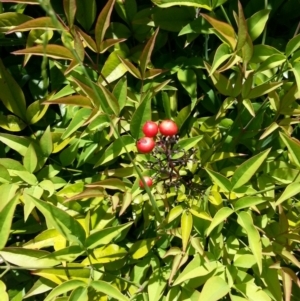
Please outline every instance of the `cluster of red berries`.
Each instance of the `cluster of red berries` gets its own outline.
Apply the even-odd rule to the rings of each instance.
[[[152,151],[156,145],[154,138],[158,133],[159,131],[162,136],[168,137],[176,135],[178,132],[178,127],[174,121],[170,120],[163,120],[158,126],[156,122],[151,121],[147,121],[144,125],[142,129],[143,132],[145,136],[143,138],[139,139],[137,143],[137,147],[138,151],[145,154],[148,153],[152,152]],[[148,187],[152,186],[153,182],[151,177],[145,176],[144,179]],[[144,188],[144,183],[140,180],[139,184],[141,188]]]

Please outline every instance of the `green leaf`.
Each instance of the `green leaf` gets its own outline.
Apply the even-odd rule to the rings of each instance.
[[[108,189],[116,190],[120,190],[124,192],[126,190],[125,185],[125,183],[121,180],[117,178],[107,178],[109,179],[104,179],[104,180],[85,185],[85,187],[90,188],[100,187]]]
[[[282,85],[282,82],[269,82],[264,84],[263,84],[253,88],[253,89],[250,90],[249,94],[245,95],[244,98],[248,98],[250,99],[257,98],[270,92],[276,89]]]
[[[96,44],[99,52],[100,49],[100,44],[103,42],[106,31],[109,26],[110,21],[110,17],[114,6],[115,0],[108,0],[106,4],[100,13],[97,19],[95,29]]]
[[[211,178],[213,183],[220,187],[220,188],[226,192],[230,192],[231,191],[231,187],[232,185],[230,181],[225,177],[221,174],[214,171],[213,170],[205,169],[207,173],[208,173]]]
[[[236,211],[239,210],[246,208],[251,208],[249,207],[254,206],[260,204],[267,201],[261,197],[255,196],[246,196],[237,200],[234,204],[234,208]]]
[[[182,214],[181,217],[181,223],[182,241],[182,248],[183,252],[187,252],[186,251],[190,237],[193,225],[193,217],[191,213],[189,211],[185,210]]]
[[[105,245],[110,244],[112,240],[118,236],[124,231],[129,231],[130,227],[132,226],[133,222],[130,222],[125,224],[113,227],[108,227],[106,228],[93,233],[87,238],[85,243],[85,247],[89,249],[93,249],[101,245]]]
[[[293,53],[299,49],[300,45],[300,34],[299,34],[295,36],[290,40],[289,40],[286,46],[285,53],[287,57],[291,55]]]
[[[26,120],[25,111],[26,113],[26,104],[24,95],[22,90],[16,81],[6,69],[2,62],[0,58],[0,98],[4,105],[8,110],[24,120]]]
[[[184,149],[186,151],[196,146],[203,138],[202,134],[201,136],[197,136],[189,138],[184,138],[179,141],[176,146],[179,149]]]
[[[288,137],[287,135],[281,132],[279,132],[280,137],[281,139],[287,147],[290,155],[294,164],[296,164],[299,168],[300,166],[300,144],[298,140]]]
[[[252,41],[253,41],[259,37],[263,31],[267,22],[271,10],[267,9],[262,9],[264,10],[261,10],[252,15],[248,20],[247,18],[247,23],[248,31]]]
[[[33,144],[30,144],[25,154],[23,164],[24,162],[24,166],[28,172],[33,173],[37,167],[38,161],[37,155],[33,146]]]
[[[71,242],[75,242],[80,244],[80,245],[84,243],[86,236],[85,231],[79,222],[73,217],[61,209],[60,209],[53,205],[37,199],[29,195],[25,194],[24,195],[25,200],[29,202],[33,202],[35,205],[42,213],[50,224],[58,231],[68,240]]]
[[[197,77],[195,72],[191,69],[180,69],[177,74],[177,77],[179,81],[183,87],[188,93],[192,100],[192,104],[193,103],[197,100]]]
[[[236,51],[238,51],[243,48],[243,47],[246,42],[247,37],[248,33],[247,24],[244,15],[242,6],[239,0],[238,3],[238,33],[237,40]]]
[[[284,55],[280,54],[275,54],[273,55],[272,55],[262,63],[256,71],[256,72],[263,71],[275,68],[275,67],[280,66],[286,61],[286,57]]]
[[[165,288],[167,284],[166,280],[168,276],[168,272],[162,268],[159,268],[154,271],[150,277],[147,288],[149,299],[149,301],[160,301]]]
[[[228,284],[220,277],[219,276],[215,276],[211,278],[204,284],[200,296],[199,301],[214,301],[219,300],[229,293],[230,292],[230,288]]]
[[[238,188],[242,186],[247,183],[256,172],[263,163],[267,157],[271,149],[262,152],[252,157],[243,163],[238,167],[234,173],[231,180],[233,190]]]
[[[142,128],[146,121],[152,120],[151,119],[151,100],[150,98],[146,96],[139,105],[132,117],[130,125],[130,130],[133,137],[133,138],[137,139],[143,136]]]
[[[136,148],[135,144],[135,140],[130,136],[125,135],[127,136],[122,136],[118,139],[113,142],[110,146],[109,145],[105,151],[105,152],[99,160],[95,165],[95,167],[106,163],[112,160],[125,153],[127,148],[128,152],[129,152],[135,149]],[[126,149],[125,148],[123,145],[125,145]]]
[[[62,295],[78,287],[85,287],[86,285],[87,284],[83,281],[73,279],[75,280],[69,280],[65,282],[64,282],[53,289],[47,296],[44,301],[49,301],[55,298],[60,295]]]
[[[209,227],[207,228],[206,235],[209,236],[213,229],[216,227],[225,220],[234,212],[231,208],[227,207],[222,207],[221,209],[217,211],[217,212],[213,218],[211,223]]]
[[[82,108],[78,110],[68,126],[65,130],[61,138],[61,139],[65,139],[69,137],[78,129],[83,125],[90,116],[92,111],[91,110],[91,109],[86,108]]]
[[[42,105],[42,101],[41,100],[37,100],[35,101],[29,105],[26,111],[26,119],[29,124],[34,124],[36,123],[43,118],[47,111],[49,106],[47,105]]]
[[[32,19],[33,18],[22,13],[12,12],[2,12],[0,15],[0,32],[2,32],[4,33],[14,28],[14,27],[26,22]]]
[[[150,251],[153,247],[156,241],[156,238],[147,238],[149,239],[145,239],[139,240],[134,242],[130,248],[129,253],[131,253],[133,259],[139,259],[146,256]]]
[[[154,4],[160,7],[165,8],[177,5],[185,6],[189,6],[207,9],[208,10],[212,10],[212,6],[211,8],[210,3],[208,0],[151,0]]]
[[[77,8],[76,1],[77,0],[63,0],[63,5],[66,17],[67,17],[68,23],[70,28],[72,28],[74,24],[74,21]]]
[[[292,70],[294,74],[296,81],[298,89],[299,92],[300,86],[300,62],[294,62],[293,65]]]
[[[120,56],[118,54],[118,57],[119,59],[127,70],[129,72],[135,77],[139,79],[143,78],[142,77],[140,72],[138,68],[137,68],[128,60],[124,59]]]
[[[296,182],[289,184],[285,189],[281,195],[276,202],[276,205],[278,205],[287,200],[298,194],[300,191],[300,186],[299,182]]]
[[[16,247],[8,247],[8,248],[1,249],[0,254],[4,259],[12,264],[23,267],[32,268],[36,269],[39,268],[43,268],[52,267],[57,265],[61,262],[56,260],[44,258],[47,254],[48,256],[49,252],[38,250],[34,250]]]
[[[0,127],[8,131],[13,132],[17,132],[21,131],[26,128],[27,124],[23,122],[20,118],[14,115],[4,115],[0,114]]]
[[[8,134],[0,133],[0,141],[6,145],[20,154],[20,155],[25,156],[25,155],[30,144],[30,143],[29,139],[19,136]]]
[[[246,232],[248,237],[250,249],[255,257],[259,270],[260,274],[262,271],[262,246],[260,236],[258,231],[255,227],[251,216],[248,212],[243,211],[239,213],[238,212],[238,217],[237,221]]]
[[[159,31],[159,29],[158,27],[152,36],[148,41],[145,46],[141,54],[140,59],[140,69],[143,80],[145,78],[145,74],[147,67],[147,66],[150,62],[151,55],[153,51],[155,43],[156,38]]]
[[[106,295],[118,300],[125,301],[129,301],[129,299],[122,294],[116,287],[104,281],[101,280],[91,281],[90,286],[92,287],[97,291],[104,293]]]
[[[86,0],[84,1],[80,0],[76,0],[77,5],[76,18],[76,19],[79,23],[86,31],[89,31],[95,20],[96,16],[96,11],[97,9],[95,0]]]
[[[2,165],[0,163],[0,183],[9,183],[11,182],[11,178],[9,173],[7,169],[8,168],[6,168]]]
[[[68,301],[88,301],[88,291],[87,287],[78,287],[73,290],[68,299]]]
[[[40,56],[46,56],[50,58],[58,59],[75,60],[75,58],[73,54],[70,50],[65,47],[58,45],[53,44],[49,44],[45,46],[44,45],[40,45],[12,52],[13,54],[18,55],[30,54]]]
[[[232,54],[230,48],[227,44],[223,43],[216,49],[216,51],[214,57],[213,63],[210,70],[209,75],[210,76],[217,70],[219,66],[232,56]]]
[[[120,108],[120,110],[122,110],[126,104],[127,100],[127,77],[125,76],[121,78],[115,86],[112,93],[118,101]]]
[[[19,199],[19,194],[16,194],[6,205],[1,208],[0,215],[0,250],[4,248],[6,244],[9,237],[11,231],[11,227],[15,209]]]
[[[51,99],[43,102],[43,104],[62,104],[78,106],[88,108],[93,108],[93,106],[90,99],[89,98],[82,95],[71,95],[73,96],[68,96],[56,99]]]
[[[221,35],[226,43],[230,45],[230,46],[233,51],[236,47],[236,42],[235,33],[233,28],[231,25],[224,22],[218,20],[205,14],[201,14],[201,16],[207,20],[216,31],[217,32]]]
[[[53,150],[53,145],[51,133],[50,128],[50,126],[48,126],[44,132],[41,138],[40,137],[39,145],[41,149],[42,153],[44,157],[49,157],[51,154]]]

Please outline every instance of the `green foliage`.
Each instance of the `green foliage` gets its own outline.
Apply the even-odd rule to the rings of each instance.
[[[105,1],[87,0],[1,0],[0,5],[0,154],[0,265],[1,273],[0,290],[1,300],[89,301],[94,300],[178,301],[189,300],[210,301],[223,300],[240,301],[299,300],[300,288],[297,272],[300,267],[299,199],[300,137],[299,125],[300,57],[299,12],[297,0],[241,1],[229,0],[109,0]],[[156,138],[159,151],[146,154],[138,154],[136,142],[143,135],[142,126],[148,120],[159,122],[165,119],[174,119],[179,129],[178,137]],[[154,185],[140,189],[139,182],[145,176],[152,176]]]

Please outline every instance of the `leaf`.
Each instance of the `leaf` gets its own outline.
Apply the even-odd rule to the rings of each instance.
[[[281,139],[287,147],[290,155],[294,164],[296,164],[299,168],[300,166],[300,144],[297,139],[293,139],[289,137],[285,134],[281,132],[279,132],[280,137]]]
[[[162,295],[167,284],[166,278],[169,276],[165,269],[161,268],[157,268],[151,275],[148,283],[147,290],[149,298],[149,301],[158,301],[162,300]]]
[[[255,227],[251,216],[248,212],[243,211],[238,213],[238,217],[237,221],[240,226],[246,231],[248,237],[250,249],[251,249],[254,256],[259,269],[259,272],[262,273],[262,246],[260,236],[258,231]]]
[[[151,119],[151,99],[148,98],[150,97],[145,97],[139,105],[137,109],[135,111],[132,117],[130,125],[130,130],[133,137],[133,138],[137,139],[143,136],[142,128],[146,121],[152,120]]]
[[[140,69],[143,80],[145,77],[145,72],[147,68],[147,66],[150,62],[151,55],[154,48],[156,38],[159,31],[159,28],[157,28],[152,36],[148,41],[145,46],[141,54],[140,59]]]
[[[208,10],[212,10],[212,8],[210,5],[209,1],[203,0],[150,0],[157,6],[165,8],[177,5],[188,6],[203,8]]]
[[[131,253],[133,259],[139,259],[147,255],[149,252],[153,247],[156,241],[156,238],[149,238],[147,239],[139,240],[133,243],[131,247],[130,248],[129,253]]]
[[[91,114],[91,109],[87,108],[80,108],[76,113],[68,126],[61,137],[63,140],[69,137],[79,128],[84,124]]]
[[[100,280],[95,280],[91,282],[90,285],[92,287],[97,291],[104,293],[106,295],[118,300],[125,301],[129,301],[129,299],[122,294],[116,287],[104,281]]]
[[[232,26],[224,22],[218,20],[205,14],[201,14],[201,16],[207,20],[213,27],[224,39],[230,46],[233,51],[236,47],[236,43],[235,34],[234,30]]]
[[[78,287],[85,287],[86,285],[87,284],[83,281],[73,279],[75,280],[69,280],[59,285],[52,290],[47,296],[44,300],[45,301],[49,301],[55,298],[60,295],[62,295]]]
[[[253,41],[259,37],[263,31],[268,20],[269,16],[271,10],[267,9],[262,9],[264,10],[261,10],[252,15],[248,20],[247,18],[247,23],[248,31],[252,41]]]
[[[29,54],[41,56],[46,56],[50,58],[59,59],[75,60],[75,58],[73,54],[70,50],[65,47],[59,45],[49,44],[45,46],[44,45],[40,45],[12,52],[13,54],[18,55]]]
[[[23,163],[26,170],[32,173],[34,172],[37,166],[38,162],[38,158],[35,150],[32,143],[31,143],[28,148],[25,154]]]
[[[69,96],[61,98],[50,100],[52,99],[43,102],[43,104],[59,104],[74,105],[87,108],[93,108],[93,106],[90,99],[89,98],[82,95],[71,95],[73,96]]]
[[[27,124],[23,122],[20,118],[14,115],[7,115],[5,116],[0,113],[0,127],[8,131],[13,132],[17,132],[21,131],[26,128]]]
[[[44,257],[44,256],[49,254],[49,252],[38,250],[34,250],[17,247],[7,247],[9,248],[5,248],[0,251],[0,255],[7,261],[15,265],[23,267],[32,268],[34,267],[34,269],[52,267],[57,265],[61,262],[53,259],[42,258]]]
[[[193,217],[191,213],[189,211],[185,210],[182,214],[181,217],[181,222],[182,240],[182,248],[183,252],[186,252],[187,247],[190,237],[193,226]]]
[[[4,248],[10,235],[12,222],[16,206],[18,202],[19,198],[19,194],[16,194],[10,201],[1,208],[0,215],[0,250]]]
[[[51,154],[53,150],[53,145],[51,133],[50,128],[50,126],[48,126],[44,132],[41,138],[40,137],[39,145],[41,149],[42,153],[44,157],[49,157]]]
[[[231,191],[231,187],[232,185],[230,181],[225,177],[219,173],[216,172],[208,169],[205,169],[207,173],[208,173],[212,180],[212,182],[218,186],[226,192],[230,192]]]
[[[24,95],[22,90],[15,80],[7,70],[3,64],[0,58],[0,98],[4,105],[8,110],[24,120],[26,120],[25,111],[26,113],[26,104]]]
[[[218,276],[214,276],[209,279],[204,285],[201,292],[200,297],[198,301],[214,301],[219,300],[229,293],[230,292],[230,288],[228,284],[220,277]]]
[[[196,101],[197,99],[197,77],[195,72],[191,69],[180,69],[177,74],[177,77],[179,81],[183,87],[188,93],[192,100],[192,103]]]
[[[128,231],[131,226],[132,226],[133,222],[130,222],[125,224],[113,227],[108,227],[106,228],[93,233],[86,239],[85,246],[88,249],[93,249],[101,245],[105,245],[110,244],[112,240],[118,236],[124,231]]]
[[[275,55],[271,55],[270,57],[260,64],[259,68],[255,71],[257,72],[272,69],[278,66],[281,66],[286,60],[286,56],[285,56],[281,54],[273,54]]]
[[[213,229],[216,227],[225,220],[234,212],[231,208],[227,207],[224,207],[217,211],[217,212],[213,218],[210,225],[207,229],[206,231],[206,235],[209,236]]]
[[[140,71],[128,60],[124,59],[120,56],[118,54],[118,57],[119,59],[127,70],[129,72],[135,77],[139,79],[143,79],[142,78]]]
[[[234,204],[234,208],[236,211],[239,210],[246,208],[249,208],[256,205],[260,204],[264,202],[266,202],[266,200],[261,197],[255,196],[246,196],[237,200]]]
[[[87,287],[78,287],[73,290],[68,299],[68,301],[88,301],[88,291]]]
[[[298,34],[288,41],[288,42],[285,49],[285,53],[287,57],[291,55],[293,53],[299,49],[300,45],[300,34]]]
[[[32,19],[33,18],[22,13],[12,12],[2,12],[0,15],[0,32],[2,32],[4,33],[25,22]]]
[[[216,49],[216,51],[214,57],[213,63],[210,70],[209,75],[210,77],[219,67],[219,66],[232,56],[232,54],[230,48],[227,44],[223,43]]]
[[[25,156],[25,155],[30,144],[30,141],[26,138],[9,134],[0,133],[0,141],[6,145],[20,154],[20,155]]]
[[[256,172],[263,163],[267,157],[271,149],[262,152],[252,157],[243,163],[237,168],[232,177],[231,181],[233,190],[238,188],[242,186],[248,182]]]
[[[97,9],[95,0],[86,0],[84,1],[80,0],[76,0],[77,5],[76,18],[76,19],[79,23],[86,31],[89,31],[95,20],[96,16],[96,11]]]
[[[125,135],[116,140],[110,145],[106,148],[105,152],[101,157],[94,167],[104,164],[110,161],[127,152],[128,151],[129,152],[135,149],[136,148],[134,139],[131,136]],[[124,146],[124,144],[126,146],[126,150]]]
[[[242,6],[239,0],[238,3],[238,33],[237,40],[236,51],[238,51],[243,48],[243,47],[246,42],[247,37],[248,33],[247,24],[244,15]]]
[[[66,17],[67,17],[68,23],[70,28],[72,28],[74,24],[74,21],[77,8],[76,1],[77,0],[63,0],[63,5]]]
[[[121,78],[115,86],[112,93],[118,101],[120,108],[120,110],[122,110],[126,104],[127,100],[127,80],[126,76],[125,76]]]
[[[36,100],[27,107],[26,114],[26,119],[29,124],[34,124],[38,122],[39,120],[43,118],[46,113],[48,109],[48,105],[42,105],[42,101],[40,100]]]
[[[298,89],[299,92],[300,88],[300,62],[294,62],[293,65],[292,71],[293,71],[296,81]]]
[[[53,23],[51,18],[49,17],[41,17],[39,18],[35,18],[23,23],[18,26],[15,27],[8,32],[6,33],[9,34],[15,32],[20,32],[27,31],[35,29],[39,29],[48,30],[50,29],[55,30],[57,29],[55,25]]]
[[[87,184],[86,187],[89,188],[100,187],[108,189],[125,191],[125,185],[123,181],[119,179],[115,178],[109,178],[101,181],[90,183],[92,184]]]
[[[115,0],[108,0],[106,4],[100,13],[97,19],[95,28],[95,32],[96,44],[99,52],[100,48],[100,44],[103,42],[105,34],[106,31],[109,26],[110,21],[110,17],[114,6]]]
[[[58,231],[68,240],[71,242],[75,242],[80,244],[80,245],[84,243],[86,235],[85,231],[79,222],[73,217],[69,215],[69,214],[53,205],[37,199],[29,195],[25,194],[24,195],[25,200],[29,202],[33,202],[35,205],[42,213],[50,224]]]
[[[249,94],[245,95],[245,98],[254,99],[252,98],[257,98],[270,92],[276,89],[282,85],[282,82],[269,82],[253,88],[253,89],[250,90]]]
[[[298,194],[300,191],[300,186],[299,182],[296,182],[289,184],[285,189],[281,195],[277,200],[275,204],[278,205],[287,200]]]

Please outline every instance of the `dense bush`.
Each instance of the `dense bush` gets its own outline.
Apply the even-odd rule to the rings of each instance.
[[[226,300],[239,301],[300,300],[300,282],[297,275],[300,265],[299,245],[300,137],[299,125],[300,47],[298,0],[237,1],[233,0],[110,0],[106,1],[84,0],[1,0],[0,5],[0,109],[0,184],[0,262],[1,273],[0,290],[1,300],[71,300],[143,300],[147,301],[194,300],[205,301]],[[178,127],[178,135],[173,125],[163,125],[160,131],[167,136],[158,133],[149,149],[136,144],[143,136],[143,125],[151,120],[158,124],[164,120],[174,120]]]

